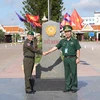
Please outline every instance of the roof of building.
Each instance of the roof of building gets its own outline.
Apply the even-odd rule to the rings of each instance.
[[[100,30],[100,25],[92,25],[92,28],[95,30]]]
[[[91,29],[94,30],[99,30],[100,32],[100,25],[89,25],[91,24],[82,26],[83,31],[85,28],[87,31]],[[71,26],[73,27],[73,30],[81,30],[75,26]]]
[[[3,26],[3,27],[7,33],[8,32],[13,33],[14,32],[15,33],[24,32],[24,29],[19,27],[20,26]]]
[[[94,15],[95,13],[98,14],[96,13],[100,14],[100,11],[94,11]]]

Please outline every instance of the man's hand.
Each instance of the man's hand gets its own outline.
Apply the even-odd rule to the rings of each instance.
[[[48,54],[48,52],[43,52],[43,54],[44,56]]]
[[[58,47],[54,47],[49,50],[45,52],[43,52],[43,54],[44,56],[58,49],[56,48]]]
[[[78,57],[76,60],[76,64],[77,64],[81,61],[80,60]]]

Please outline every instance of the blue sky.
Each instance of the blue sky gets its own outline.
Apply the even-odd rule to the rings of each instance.
[[[67,9],[62,13],[68,12],[70,15],[75,8],[81,17],[93,17],[94,15],[94,11],[99,11],[100,13],[100,0],[63,0],[64,2],[64,7]]]
[[[20,11],[22,11],[23,4],[22,3],[23,0],[0,0],[0,13],[1,11],[0,18],[0,24],[5,26],[8,25],[17,25],[23,27],[24,23],[23,25],[23,22],[20,21],[15,13],[15,11],[19,13],[20,15]]]
[[[24,23],[19,20],[15,13],[15,10],[19,15],[21,10],[22,12],[22,5],[23,7],[22,1],[24,0],[0,0],[0,13],[1,11],[0,18],[0,24],[5,26],[8,25],[20,25],[18,26],[23,27]],[[93,17],[94,11],[99,11],[100,13],[100,0],[63,0],[64,4],[65,9],[66,8],[63,12],[64,15],[66,12],[70,14],[71,16],[71,14],[74,9],[75,8],[81,17],[85,17],[83,16],[89,17]]]

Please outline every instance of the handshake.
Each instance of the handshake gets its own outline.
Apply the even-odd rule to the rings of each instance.
[[[58,47],[54,47],[49,50],[44,52],[43,53],[44,56],[58,49],[56,48]]]
[[[46,51],[42,53],[44,56],[45,56],[50,52]]]

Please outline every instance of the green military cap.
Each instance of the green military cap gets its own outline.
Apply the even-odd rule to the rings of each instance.
[[[65,25],[63,28],[64,31],[69,31],[73,30],[72,26],[68,25]]]
[[[28,31],[27,35],[34,35],[34,32],[32,31]]]

